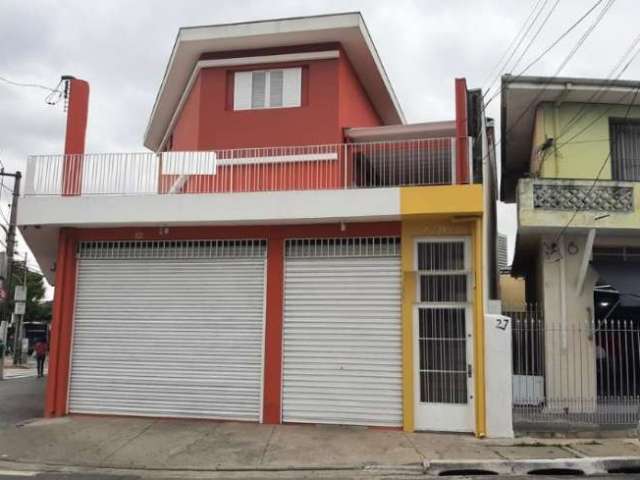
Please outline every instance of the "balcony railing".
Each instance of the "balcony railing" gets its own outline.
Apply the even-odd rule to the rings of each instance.
[[[535,179],[532,186],[533,190],[532,200],[534,209],[552,211],[626,213],[634,211],[634,188],[631,184],[605,180],[594,183],[594,181],[581,181],[561,179]]]
[[[457,169],[470,169],[468,165],[458,166],[455,152],[455,138],[438,138],[384,142],[238,149],[192,152],[134,153],[32,156],[28,158],[25,195],[126,195],[181,194],[349,189],[356,189],[427,185],[443,185],[457,183]]]

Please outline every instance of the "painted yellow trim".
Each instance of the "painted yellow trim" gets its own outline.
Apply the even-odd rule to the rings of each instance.
[[[413,347],[414,343],[413,334],[413,309],[415,300],[416,280],[413,270],[413,238],[405,230],[405,224],[403,223],[401,242],[402,288],[402,309],[401,313],[402,331],[402,359],[403,407],[403,431],[410,432],[415,431],[414,410],[414,388]]]
[[[475,402],[476,436],[482,438],[486,436],[486,409],[485,374],[485,353],[484,348],[485,344],[484,327],[483,262],[483,256],[482,241],[483,235],[482,222],[481,218],[477,218],[474,222],[473,237],[473,257],[474,261],[475,293],[474,303],[475,307],[474,318],[474,336]]]
[[[456,185],[413,187],[401,187],[400,192],[400,211],[403,217],[411,215],[456,215],[460,216],[478,214],[482,213],[483,205],[483,189],[481,184],[472,184],[470,185]]]
[[[414,267],[414,245],[416,237],[435,236],[466,236],[471,238],[475,290],[474,295],[474,363],[476,370],[474,385],[474,391],[476,418],[476,436],[484,436],[486,427],[484,384],[484,328],[482,278],[482,219],[478,217],[464,221],[454,221],[455,215],[412,216],[402,221],[401,240],[402,294],[402,339],[403,425],[404,431],[411,432],[415,430],[414,367],[413,359],[415,338],[413,338],[414,306],[416,299],[416,277]]]

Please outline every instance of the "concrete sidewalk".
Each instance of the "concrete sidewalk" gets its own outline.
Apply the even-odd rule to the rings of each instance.
[[[21,427],[13,426],[0,430],[0,461],[29,464],[127,469],[180,470],[238,470],[309,469],[324,470],[367,465],[408,466],[439,459],[462,460],[544,459],[594,457],[640,457],[640,443],[635,439],[554,439],[478,440],[469,435],[414,433],[353,427],[300,425],[259,425],[250,423],[91,417],[68,417],[59,419],[33,421]]]
[[[37,365],[35,357],[31,356],[27,357],[27,361],[26,365],[16,366],[13,365],[13,360],[11,356],[4,356],[4,367],[3,376],[4,380],[9,380],[21,378],[37,377]],[[44,368],[45,377],[48,372],[48,356]]]

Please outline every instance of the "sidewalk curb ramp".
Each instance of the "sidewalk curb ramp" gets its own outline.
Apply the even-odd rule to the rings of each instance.
[[[585,458],[547,459],[501,460],[424,460],[423,465],[423,473],[428,476],[463,475],[478,475],[492,473],[503,475],[523,475],[549,473],[569,473],[573,471],[578,475],[605,475],[611,473],[640,473],[640,457],[589,457]]]

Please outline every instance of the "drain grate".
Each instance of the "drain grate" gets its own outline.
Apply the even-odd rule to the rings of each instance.
[[[585,475],[584,471],[578,469],[566,468],[543,468],[541,469],[531,470],[527,472],[528,475],[549,476],[583,476]]]
[[[445,470],[440,472],[437,476],[458,476],[462,477],[481,476],[494,476],[499,474],[494,471],[489,470],[477,469],[453,469],[451,470]]]
[[[634,465],[636,466],[631,466],[612,468],[611,468],[606,471],[610,474],[640,474],[640,465]]]

